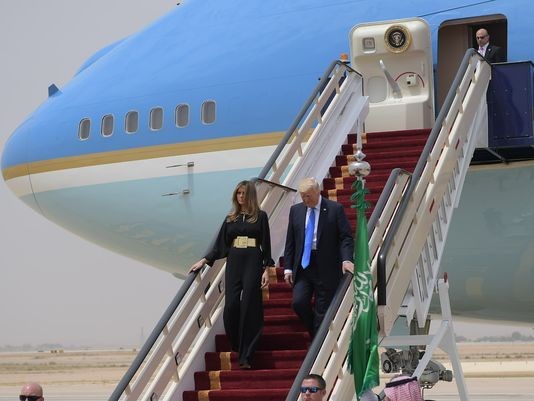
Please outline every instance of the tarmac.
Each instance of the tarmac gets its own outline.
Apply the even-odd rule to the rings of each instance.
[[[135,350],[91,350],[43,352],[26,352],[0,353],[0,401],[11,401],[16,399],[23,384],[28,381],[37,381],[43,385],[45,401],[99,401],[107,400],[135,356]],[[458,345],[463,370],[470,401],[534,401],[534,342],[529,343],[467,343]],[[431,389],[425,390],[424,394],[425,400],[441,401],[460,400],[455,379],[451,382],[439,382]],[[444,356],[437,356],[446,369],[451,369],[450,364]],[[390,377],[383,376],[381,381],[385,383]]]
[[[510,378],[467,378],[466,381],[470,401],[534,401],[534,377],[512,377]],[[61,389],[54,386],[45,387],[45,401],[107,401],[115,386],[105,386],[98,388],[81,388],[75,392],[73,389],[65,388]],[[447,383],[441,382],[433,389],[424,392],[425,400],[444,401],[460,400],[455,383]],[[20,387],[10,387],[0,387],[0,401],[11,401],[16,400]]]

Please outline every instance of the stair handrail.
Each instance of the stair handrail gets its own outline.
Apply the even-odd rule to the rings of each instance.
[[[340,67],[344,68],[348,71],[361,75],[354,70],[347,64],[338,60],[333,60],[329,66],[321,77],[318,83],[309,96],[281,140],[264,167],[258,175],[258,178],[265,179],[267,175],[276,165],[278,159],[282,153],[285,147],[289,142],[304,118],[306,117],[315,100],[322,94],[324,89],[328,85],[329,79],[336,67]]]
[[[124,392],[128,385],[132,380],[153,347],[165,327],[182,300],[195,280],[200,271],[195,271],[189,273],[176,294],[138,353],[127,371],[117,385],[110,397],[108,401],[117,401]],[[264,179],[291,138],[296,129],[304,117],[318,95],[320,95],[328,82],[328,78],[336,66],[341,65],[340,61],[335,60],[330,65],[325,72],[299,112],[279,144],[258,176],[259,179]],[[215,241],[217,234],[215,234],[212,239],[211,244]],[[206,253],[211,249],[211,245],[206,251]]]
[[[158,322],[131,365],[110,396],[109,401],[117,401],[125,394],[127,399],[137,399],[142,393],[148,391],[151,395],[156,384],[150,383],[157,363],[147,360],[152,353],[156,353],[159,345],[163,343],[171,348],[171,352],[180,347],[172,347],[172,340],[167,340],[164,333],[169,331],[169,325],[180,308],[188,310],[193,307],[187,306],[191,301],[191,294],[196,293],[201,289],[206,293],[214,294],[218,297],[217,291],[213,291],[213,281],[218,282],[217,287],[221,286],[220,280],[225,267],[225,263],[218,262],[206,272],[202,270],[189,273],[184,282]],[[357,74],[361,82],[361,75],[354,71],[345,63],[334,61],[323,75],[319,82],[264,168],[257,177],[275,185],[278,189],[284,188],[279,181],[284,174],[294,156],[291,151],[297,152],[302,156],[301,149],[293,146],[303,144],[306,131],[298,132],[299,124],[307,124],[311,126],[315,118],[322,119],[328,112],[328,106],[334,97],[339,93],[347,74]],[[201,310],[202,314],[198,316],[212,325],[211,319],[216,312],[209,312],[199,307],[195,311]],[[173,356],[177,368],[186,356],[177,354]],[[205,304],[210,304],[214,308],[219,307],[220,299],[209,301],[205,300]],[[283,161],[277,163],[286,146],[291,140],[292,146],[282,157]],[[327,98],[325,90],[327,86],[331,92]],[[283,203],[278,199],[277,203],[273,208]],[[268,172],[272,171],[271,176],[266,179]],[[287,200],[283,204],[286,206],[291,202]],[[157,398],[161,393],[154,392]],[[149,370],[145,365],[152,365]],[[296,141],[294,136],[300,136]],[[188,337],[182,333],[181,337]],[[363,86],[361,91],[363,96]]]
[[[363,80],[360,74],[344,63],[336,61],[329,67],[329,73],[324,75],[294,122],[276,149],[259,177],[268,176],[269,181],[282,182],[289,187],[296,187],[301,179],[308,176],[314,176],[320,183],[326,175],[333,159],[337,153],[336,144],[340,146],[346,142],[346,137],[349,132],[361,132],[363,128],[363,122],[368,112],[368,102],[367,97],[363,95]],[[311,151],[316,153],[310,157],[303,157]],[[328,131],[328,135],[318,135],[324,131]]]
[[[326,347],[319,344],[318,351],[312,342],[310,354],[306,356],[305,363],[299,372],[286,401],[295,401],[298,397],[299,387],[304,376],[313,370],[314,373],[323,373],[329,388],[334,392],[333,384],[337,385],[336,390],[342,394],[347,394],[347,390],[352,385],[352,394],[354,394],[353,382],[352,377],[346,378],[346,358],[342,357],[345,368],[337,368],[329,370],[318,362],[322,354],[326,354],[323,360],[336,359],[328,357],[333,353],[331,346]],[[434,128],[420,158],[413,175],[407,184],[401,200],[397,203],[398,209],[388,223],[388,227],[386,238],[390,238],[387,242],[391,245],[393,229],[398,230],[400,215],[404,214],[409,199],[417,185],[422,174],[431,149],[436,141],[440,129]],[[441,127],[444,123],[448,112],[453,104],[455,94],[468,68],[473,63],[472,58],[478,56],[477,62],[484,62],[477,52],[473,49],[469,49],[466,53],[447,97],[437,119],[435,127]],[[339,314],[337,308],[343,308],[343,304],[340,305],[337,298],[336,303],[331,305],[337,315],[335,319],[346,319],[342,327],[335,333],[329,333],[331,337],[338,338],[338,347],[337,354],[346,356],[347,345],[345,344],[350,336],[350,323],[345,310]],[[386,295],[382,292],[385,287],[384,272],[377,280],[375,287],[381,299]],[[346,303],[348,299],[351,304],[353,297],[346,295],[352,292],[352,288],[343,280],[343,287],[347,292],[342,302]],[[381,260],[380,256],[384,253],[385,243],[381,244],[380,250],[374,258],[371,248],[372,241],[370,236],[370,257],[374,259]],[[368,225],[368,233],[370,227],[375,224],[374,220],[378,214],[373,213]],[[335,325],[334,321],[324,324],[329,328]],[[372,273],[375,279],[379,273],[375,268]],[[324,332],[319,337],[324,340]],[[341,298],[341,293],[335,296]],[[326,329],[321,326],[320,330]],[[341,396],[336,393],[336,397]],[[341,379],[336,382],[337,378]]]
[[[190,288],[199,272],[189,273],[173,299],[164,312],[162,316],[156,324],[151,333],[134,359],[130,366],[117,385],[110,397],[108,401],[114,401],[119,400],[120,396],[122,395],[149,354],[151,350],[181,302]]]
[[[407,217],[407,212],[408,208],[413,202],[412,197],[419,185],[424,170],[428,163],[430,155],[444,126],[453,123],[461,108],[461,104],[455,104],[457,101],[456,96],[468,70],[473,67],[475,60],[479,67],[487,67],[487,63],[475,49],[468,49],[465,54],[442,107],[416,166],[408,189],[391,224],[391,227],[388,232],[381,247],[377,260],[377,277],[378,283],[377,302],[379,308],[386,305],[387,271],[386,273],[387,256],[394,245],[396,234],[397,236],[403,222]],[[456,106],[454,110],[455,114],[451,117],[449,114],[454,104]]]
[[[313,370],[314,366],[319,358],[319,353],[331,354],[335,348],[341,353],[346,355],[349,346],[343,341],[336,341],[339,337],[338,333],[333,333],[331,329],[334,324],[335,319],[340,319],[336,326],[343,327],[350,326],[351,314],[342,316],[337,312],[342,308],[342,304],[348,304],[352,305],[353,298],[347,299],[347,294],[351,292],[353,275],[349,273],[345,273],[342,278],[331,303],[317,332],[287,396],[285,401],[295,401],[299,397],[301,383],[305,376],[311,373],[322,373],[323,369]],[[370,246],[370,256],[376,253],[380,244],[380,239],[387,227],[412,176],[410,172],[396,167],[391,172],[368,221],[367,227]],[[329,384],[333,382],[326,374],[325,381]],[[331,341],[324,341],[330,333]],[[339,371],[333,368],[329,372]]]
[[[445,103],[441,113],[445,113],[453,107],[462,107],[465,113],[472,112],[475,107],[476,102],[467,102],[460,106],[454,102],[460,103],[465,99],[469,100],[478,99],[478,105],[475,112],[476,118],[476,122],[471,123],[470,130],[478,123],[483,123],[484,109],[485,103],[481,103],[479,99],[484,99],[485,90],[480,90],[487,84],[489,77],[489,65],[485,62],[481,65],[481,58],[476,51],[472,50],[466,52],[462,65],[465,67],[464,72],[470,69],[469,74],[471,75],[465,77],[466,82],[469,82],[469,88],[464,91],[459,89],[458,80],[455,79],[456,84],[453,83],[449,93],[457,92],[461,95],[461,99],[454,99]],[[337,399],[345,399],[354,395],[354,381],[352,377],[347,371],[347,362],[345,358],[342,367],[338,369],[334,378],[335,382],[328,382],[334,387],[331,394]],[[473,151],[475,141],[471,138],[465,140],[465,142],[458,153],[460,163],[456,163],[456,167],[452,170],[460,175],[465,174],[469,164],[469,159]],[[427,173],[422,171],[421,167],[416,170],[418,179],[415,172],[410,182],[409,186],[413,191],[414,185],[417,190],[417,180]],[[346,325],[339,332],[340,344],[350,339],[350,328]],[[373,259],[373,273],[376,278],[377,270],[376,266],[378,257],[384,249],[384,245],[382,245],[379,252]],[[442,125],[446,126],[446,119],[442,118],[438,118],[437,126]],[[456,182],[460,188],[456,193],[456,200],[457,202],[461,189],[461,179]],[[394,225],[392,221],[387,235],[391,235]],[[453,142],[452,145],[458,147],[461,143],[460,138],[457,138],[458,142]],[[410,197],[409,193],[407,188],[403,202],[407,202],[405,199]],[[453,127],[456,120],[455,115],[450,122]],[[403,289],[409,288],[409,283],[404,286],[400,285]],[[412,280],[412,285],[414,280],[415,273],[413,273]],[[464,63],[466,59],[469,59],[469,64]],[[352,300],[353,294],[347,298]],[[403,243],[402,237],[398,242]],[[380,310],[377,311],[380,319]],[[396,215],[401,212],[400,208]],[[464,171],[457,172],[456,169]],[[434,159],[432,162],[438,163]],[[438,176],[435,181],[439,181]],[[447,183],[450,187],[451,182]],[[424,160],[422,156],[420,160]],[[384,334],[380,333],[381,337]],[[351,292],[352,288],[348,290]]]

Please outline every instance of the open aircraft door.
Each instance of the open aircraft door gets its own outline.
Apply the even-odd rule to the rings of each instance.
[[[352,29],[350,35],[351,62],[354,69],[363,75],[364,94],[369,96],[370,110],[365,123],[366,132],[432,128],[434,121],[434,92],[432,50],[429,27],[426,21],[419,18],[406,19],[359,24]]]

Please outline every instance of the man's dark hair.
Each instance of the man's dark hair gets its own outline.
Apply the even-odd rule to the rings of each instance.
[[[312,379],[316,381],[321,389],[325,389],[326,387],[326,383],[324,379],[321,375],[310,373],[312,374],[308,374],[303,380]]]

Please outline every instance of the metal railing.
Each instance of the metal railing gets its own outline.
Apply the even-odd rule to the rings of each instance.
[[[363,97],[362,81],[360,76],[343,63],[334,62],[323,76],[299,114],[259,176],[257,187],[262,208],[269,216],[271,228],[273,259],[283,253],[283,241],[289,208],[294,200],[292,187],[304,176],[312,175],[321,180],[328,168],[323,166],[326,159],[330,163],[352,129],[361,130],[367,110],[367,99]],[[184,390],[194,388],[193,373],[203,369],[203,359],[196,356],[213,349],[215,335],[223,332],[221,320],[224,295],[224,261],[218,261],[210,268],[189,274],[180,289],[128,370],[109,399],[110,401],[127,400],[160,400],[169,399]]]
[[[477,134],[487,126],[487,115],[485,97],[491,71],[490,65],[473,49],[469,49],[465,55],[415,169],[411,183],[386,236],[376,263],[378,282],[378,306],[381,334],[388,335],[394,321],[398,317],[400,307],[404,305],[403,313],[410,319],[416,311],[420,326],[425,322],[433,291],[437,281],[440,262],[453,210],[459,199],[467,170],[476,144]]]
[[[287,397],[285,401],[292,401],[297,400],[300,394],[300,386],[304,377],[311,372],[322,374],[330,389],[339,377],[348,349],[351,330],[351,311],[353,303],[352,281],[353,275],[346,273],[343,277],[341,282],[320,326]],[[378,252],[383,237],[408,185],[411,174],[401,169],[394,169],[390,175],[368,222],[368,233],[370,258]]]
[[[471,49],[466,52],[459,70],[417,165],[413,176],[402,176],[395,170],[387,183],[395,189],[390,193],[386,187],[368,223],[370,257],[372,261],[372,269],[379,300],[379,319],[381,330],[388,333],[392,323],[398,315],[402,300],[407,292],[413,292],[418,282],[425,284],[428,290],[424,295],[430,297],[438,272],[428,273],[428,265],[421,264],[421,252],[428,238],[435,235],[434,229],[445,221],[450,221],[451,209],[458,201],[462,185],[476,141],[476,133],[484,123],[485,113],[485,91],[489,78],[490,66],[481,60],[477,52]],[[294,401],[298,399],[298,388],[304,376],[311,372],[322,374],[331,390],[328,399],[351,399],[354,395],[354,383],[352,375],[347,373],[346,358],[351,331],[351,312],[353,300],[353,290],[347,281],[351,279],[345,276],[341,287],[337,293],[317,336],[285,401]],[[402,262],[395,265],[395,272],[386,261],[403,256]],[[420,300],[418,315],[427,313],[426,300]],[[440,227],[440,248],[444,244],[447,231]],[[435,257],[431,269],[439,268],[439,258]],[[437,223],[422,215],[429,214],[441,221]],[[415,241],[407,237],[407,233],[420,239]],[[384,313],[384,305],[389,305],[388,315]],[[392,280],[396,276],[403,275],[403,280]],[[428,254],[428,245],[423,252]],[[410,260],[406,257],[413,253]],[[439,245],[434,241],[433,246]],[[384,264],[377,267],[379,262]]]

